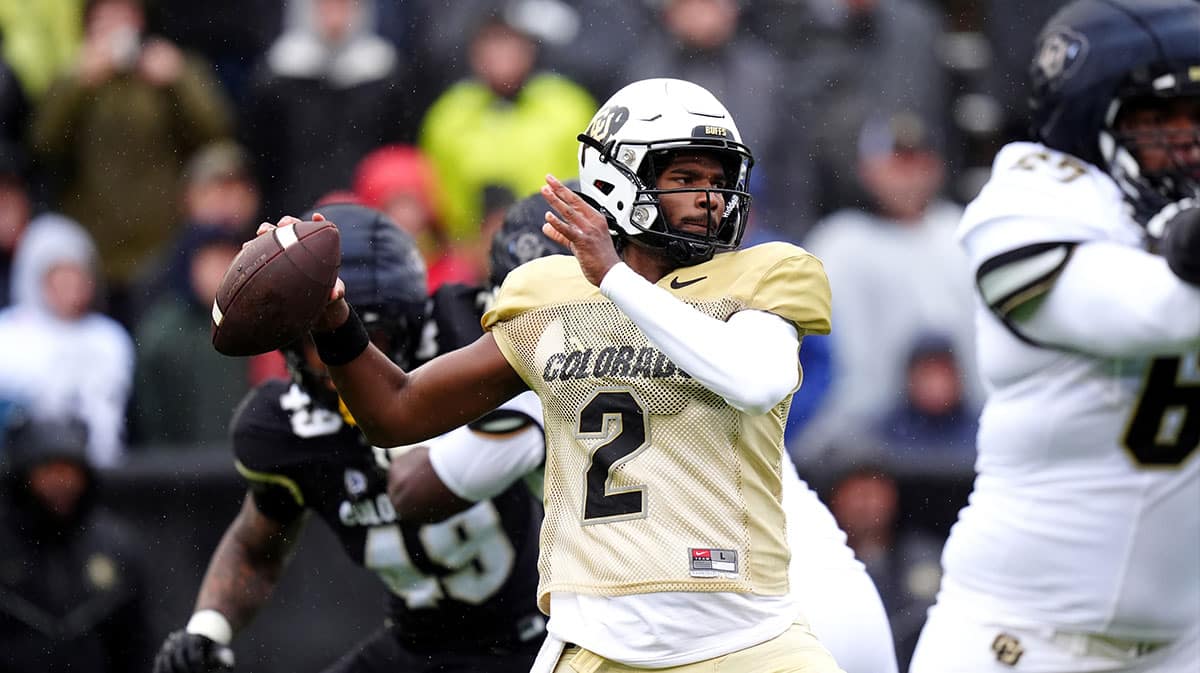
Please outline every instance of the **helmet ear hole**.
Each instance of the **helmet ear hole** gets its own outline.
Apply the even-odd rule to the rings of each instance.
[[[624,204],[623,201],[618,201],[616,205],[617,205],[617,209],[622,212],[624,208]]]

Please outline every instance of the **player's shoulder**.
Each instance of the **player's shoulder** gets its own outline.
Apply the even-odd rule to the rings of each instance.
[[[1006,321],[1047,293],[1067,265],[1076,246],[1089,241],[1116,241],[1128,243],[1141,236],[1116,183],[1097,167],[1037,143],[1017,142],[1002,147],[994,162],[991,178],[964,212],[957,234],[974,270],[976,289],[987,306]]]
[[[829,282],[821,260],[800,246],[784,242],[769,242],[714,256],[712,260],[692,268],[689,273],[695,276],[708,276],[712,281],[707,287],[733,298],[745,307],[774,313],[791,321],[808,333],[825,333],[829,332],[830,302]],[[678,271],[670,275],[673,289],[687,280],[678,281],[684,274]]]
[[[480,286],[451,283],[439,285],[430,298],[428,316],[423,328],[422,340],[417,353],[417,361],[424,362],[443,353],[465,346],[479,338],[483,333],[480,323],[482,315],[492,301],[492,292]]]
[[[289,381],[269,380],[257,386],[246,395],[235,411],[231,427],[231,439],[236,460],[245,468],[257,472],[286,472],[315,456],[330,455],[334,452],[330,442],[335,442],[345,428],[345,422],[337,411],[324,409],[297,385]]]
[[[248,432],[271,432],[283,427],[287,416],[279,404],[279,398],[293,385],[290,381],[279,379],[268,379],[248,391],[235,409],[231,426],[233,434]]]
[[[590,285],[582,274],[577,260],[571,255],[556,254],[544,256],[522,264],[509,273],[501,287],[501,294],[513,288],[529,289],[547,283],[565,283],[569,286],[561,289],[566,290],[573,289],[577,291],[583,284]]]
[[[701,272],[712,278],[716,287],[724,286],[726,290],[740,296],[749,296],[762,284],[770,281],[797,282],[811,276],[824,277],[824,267],[820,259],[804,248],[787,242],[773,241],[716,255],[711,260],[695,267],[695,273]],[[675,275],[683,274],[683,270],[678,270]]]
[[[814,255],[803,247],[792,243],[781,241],[768,241],[715,256],[712,261],[728,260],[746,267],[761,266],[772,266],[782,261],[795,258],[804,259],[816,259]]]
[[[483,318],[483,323],[487,327],[537,308],[580,301],[600,301],[602,297],[598,288],[590,283],[583,274],[576,259],[568,255],[551,255],[526,262],[509,273],[498,291],[493,305]]]
[[[491,292],[482,286],[460,283],[443,283],[436,288],[430,297],[431,306],[435,315],[442,313],[459,315],[473,312],[477,316],[482,314],[486,296]]]
[[[1085,240],[1108,237],[1111,231],[1120,227],[1126,212],[1119,188],[1109,176],[1097,167],[1068,154],[1032,142],[1014,142],[1003,147],[995,158],[989,180],[965,210],[958,231],[959,238],[964,240],[983,228],[1004,228],[1003,237],[1034,243],[1052,240]]]
[[[1037,197],[1070,195],[1084,196],[1117,190],[1116,185],[1108,175],[1098,167],[1072,155],[1034,142],[1019,141],[1007,144],[998,151],[993,161],[989,181],[985,189],[1003,192],[1019,191]],[[1022,205],[1017,202],[1014,207]]]

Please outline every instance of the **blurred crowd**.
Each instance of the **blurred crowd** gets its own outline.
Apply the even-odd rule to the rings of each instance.
[[[962,206],[982,184],[995,149],[1024,132],[1025,73],[1035,27],[1063,3],[1045,0],[382,0],[0,0],[0,414],[82,419],[88,466],[113,467],[139,451],[224,450],[228,422],[238,401],[256,382],[287,375],[280,355],[226,359],[210,346],[210,308],[223,272],[259,222],[348,199],[382,210],[418,240],[428,262],[430,290],[444,283],[486,283],[489,238],[509,205],[539,188],[546,173],[573,178],[578,141],[598,103],[629,80],[666,76],[694,80],[726,102],[755,154],[753,221],[747,243],[781,239],[801,244],[823,259],[834,291],[834,334],[804,340],[805,382],[793,405],[787,440],[800,467],[826,475],[832,508],[890,604],[899,646],[910,647],[936,586],[938,538],[901,528],[896,481],[911,473],[971,472],[976,419],[983,393],[974,369],[970,279],[953,235]]]

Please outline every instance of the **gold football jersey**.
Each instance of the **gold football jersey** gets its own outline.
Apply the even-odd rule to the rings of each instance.
[[[633,322],[586,280],[573,256],[552,256],[531,261],[510,274],[483,320],[512,366],[543,401],[546,434],[545,517],[541,534],[539,607],[548,614],[550,591],[612,596],[667,591],[730,591],[780,595],[787,592],[788,555],[781,504],[782,436],[791,396],[763,415],[746,415],[673,364]],[[712,260],[668,274],[657,284],[707,315],[724,320],[743,308],[767,311],[793,322],[801,334],[830,332],[830,290],[821,262],[798,246],[771,243],[715,256]]]

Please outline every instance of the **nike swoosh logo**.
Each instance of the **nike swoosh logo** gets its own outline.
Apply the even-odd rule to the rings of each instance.
[[[670,286],[673,289],[682,289],[706,279],[708,276],[703,276],[687,281],[680,282],[678,276],[671,279]]]

